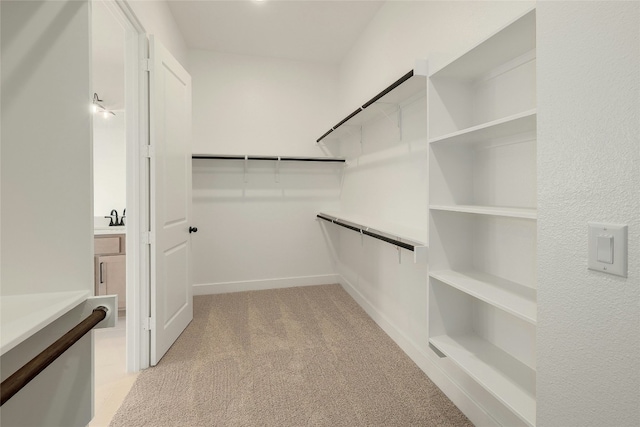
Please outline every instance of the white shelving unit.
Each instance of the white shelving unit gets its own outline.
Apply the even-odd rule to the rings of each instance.
[[[429,75],[427,82],[429,162],[429,243],[430,250],[429,311],[429,343],[488,392],[502,408],[495,410],[498,421],[506,411],[512,419],[529,426],[535,426],[536,399],[535,390],[536,268],[537,215],[535,10],[531,10]]]

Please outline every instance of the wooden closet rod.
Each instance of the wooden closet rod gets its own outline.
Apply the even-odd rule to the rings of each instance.
[[[324,220],[332,223],[352,230],[365,235],[384,241],[391,244],[411,251],[415,251],[415,246],[395,239],[389,238],[380,234],[353,226],[345,223],[336,218],[332,218],[325,216],[321,214],[317,214],[317,217]]]
[[[2,382],[0,386],[1,394],[0,407],[18,392],[47,367],[107,316],[108,310],[105,306],[99,306],[93,310],[92,314],[85,319],[48,347],[17,371]]]

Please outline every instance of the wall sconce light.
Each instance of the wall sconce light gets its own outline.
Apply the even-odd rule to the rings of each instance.
[[[104,101],[100,99],[97,93],[94,93],[93,97],[92,108],[92,112],[94,113],[98,113],[98,112],[102,113],[105,118],[108,118],[110,114],[111,115],[116,115],[114,112],[109,110],[104,107],[104,106],[100,103]]]

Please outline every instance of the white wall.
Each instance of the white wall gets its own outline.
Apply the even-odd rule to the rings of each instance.
[[[2,215],[2,295],[11,295],[93,288],[92,242],[91,115],[89,8],[88,2],[3,2],[2,7]]]
[[[98,217],[109,215],[112,209],[116,209],[120,216],[126,206],[126,160],[125,119],[123,111],[118,111],[115,116],[110,115],[106,118],[99,114],[94,116],[93,122],[94,196],[94,215]]]
[[[276,179],[274,162],[250,162],[245,182],[243,161],[196,160],[193,164],[193,218],[200,231],[192,238],[194,259],[193,270],[197,294],[254,288],[325,283],[335,282],[334,270],[322,230],[315,218],[317,211],[336,208],[339,202],[340,183],[342,167],[334,164],[306,163],[288,163],[281,165],[279,183]],[[312,63],[201,51],[190,51],[189,60],[193,82],[193,153],[292,156],[322,156],[323,152],[316,146],[315,141],[329,125],[329,115],[336,107],[336,68]]]
[[[126,0],[129,5],[144,28],[147,34],[152,34],[166,47],[185,69],[189,70],[187,46],[181,33],[165,0]]]
[[[68,291],[83,291],[93,294],[93,246],[91,158],[90,9],[88,1],[24,2],[1,1],[1,17],[1,184],[2,197],[1,216],[1,296]],[[86,335],[3,406],[0,421],[1,425],[50,425],[85,426],[91,420],[93,395],[92,336]],[[76,324],[82,314],[77,308],[1,356],[0,373],[3,380]],[[7,322],[3,311],[3,328],[13,323]]]
[[[545,2],[538,4],[538,180],[539,190],[538,279],[538,426],[640,426],[640,91],[640,2]],[[587,270],[587,225],[589,221],[629,224],[629,275],[624,278]]]

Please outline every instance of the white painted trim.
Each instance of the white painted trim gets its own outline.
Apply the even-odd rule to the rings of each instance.
[[[342,275],[337,274],[337,280],[343,288],[365,311],[380,327],[416,364],[475,425],[482,426],[499,426],[498,422],[487,413],[478,402],[474,401],[451,377],[432,361],[430,356],[423,352],[417,344],[403,333],[388,317],[381,312],[346,279]]]
[[[138,45],[138,61],[136,65],[139,73],[138,80],[138,97],[141,101],[138,107],[140,128],[138,144],[133,148],[136,152],[138,181],[137,182],[139,210],[138,224],[137,245],[140,251],[138,282],[136,293],[139,311],[135,318],[136,326],[140,335],[135,343],[140,346],[136,358],[139,363],[139,369],[145,369],[150,367],[150,351],[151,335],[149,329],[143,327],[151,316],[151,271],[151,254],[150,247],[143,235],[147,236],[151,226],[150,221],[150,191],[151,186],[150,159],[142,155],[142,148],[150,145],[149,96],[149,73],[141,69],[142,61],[149,57],[149,43],[146,33],[138,33],[137,41]]]
[[[256,280],[202,284],[193,284],[193,295],[206,295],[227,293],[260,290],[319,285],[339,283],[339,276],[334,274],[325,274],[327,275],[306,276],[268,279]]]
[[[102,0],[122,26],[125,32],[125,100],[126,134],[126,192],[127,220],[126,259],[126,294],[127,298],[126,335],[126,368],[128,372],[136,372],[149,366],[148,339],[142,329],[142,319],[148,317],[148,296],[146,291],[148,252],[142,243],[141,231],[147,224],[146,205],[146,187],[148,183],[145,178],[144,169],[144,159],[141,159],[140,145],[146,143],[147,127],[146,76],[141,71],[139,65],[146,52],[145,46],[140,40],[144,35],[144,29],[125,0]]]

